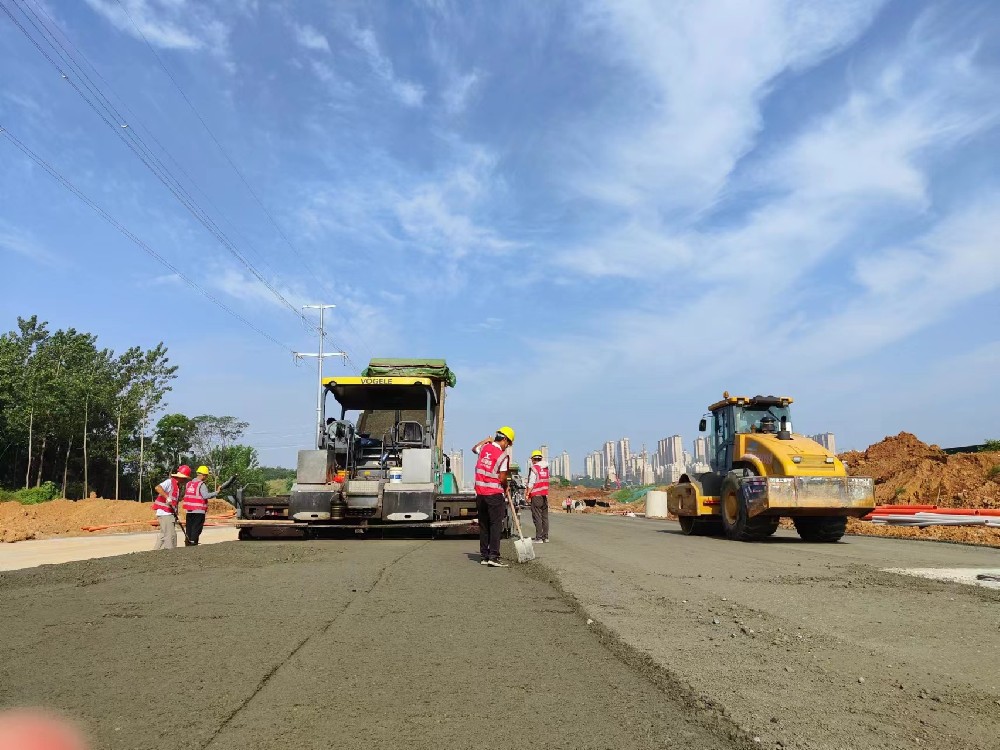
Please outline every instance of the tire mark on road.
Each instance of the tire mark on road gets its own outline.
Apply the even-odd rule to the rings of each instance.
[[[202,746],[202,750],[207,750],[225,730],[241,711],[249,705],[253,700],[267,685],[274,676],[310,641],[316,637],[325,635],[342,617],[350,611],[355,604],[374,591],[384,580],[392,567],[408,556],[428,545],[431,541],[426,541],[403,553],[384,565],[380,570],[373,583],[348,601],[346,605],[331,619],[325,623],[318,629],[304,638],[282,659],[278,662],[264,675],[255,688],[220,724],[210,738]]]

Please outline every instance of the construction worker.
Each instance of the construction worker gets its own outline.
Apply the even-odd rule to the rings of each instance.
[[[535,535],[534,542],[539,543],[545,543],[549,541],[548,535],[549,529],[548,506],[549,478],[549,468],[540,449],[531,453],[531,465],[529,469],[527,484],[527,494],[531,508],[532,518],[535,528]]]
[[[208,505],[208,500],[217,496],[218,492],[209,492],[206,482],[210,472],[206,465],[198,466],[196,478],[188,482],[183,498],[182,506],[186,513],[186,532],[185,546],[197,546],[205,523]]]
[[[176,548],[176,516],[180,489],[179,480],[191,480],[191,468],[186,465],[180,465],[176,472],[155,487],[156,495],[153,502],[153,506],[159,525],[159,531],[154,550]]]
[[[505,502],[506,483],[510,464],[509,449],[514,441],[515,433],[508,425],[498,429],[493,437],[489,437],[479,442],[471,450],[479,457],[475,467],[475,487],[480,535],[481,564],[493,567],[510,567],[500,560],[500,543],[506,511]]]

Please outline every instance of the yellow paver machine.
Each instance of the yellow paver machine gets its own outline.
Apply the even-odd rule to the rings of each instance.
[[[684,534],[723,534],[731,540],[754,541],[769,537],[776,531],[781,517],[791,518],[802,540],[813,542],[837,542],[845,534],[848,517],[862,517],[875,507],[873,478],[848,475],[843,463],[816,441],[792,432],[789,397],[761,396],[732,396],[725,392],[722,399],[708,407],[709,412],[699,425],[700,432],[708,432],[710,472],[683,476],[668,488],[668,510],[678,516]]]

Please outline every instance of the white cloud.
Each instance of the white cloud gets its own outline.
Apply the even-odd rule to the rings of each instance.
[[[473,251],[502,252],[518,247],[518,243],[500,236],[495,230],[476,221],[474,215],[483,204],[485,196],[493,193],[495,160],[486,150],[473,148],[463,163],[434,181],[425,181],[399,196],[394,205],[395,214],[408,239],[422,249],[460,258]]]
[[[365,29],[355,26],[351,32],[351,37],[356,46],[365,54],[372,69],[389,87],[392,92],[405,106],[418,107],[422,105],[426,93],[424,88],[418,84],[398,77],[391,61],[381,50],[374,33],[371,29]]]
[[[482,76],[477,70],[463,74],[454,74],[450,82],[441,95],[446,112],[452,116],[457,116],[465,111],[473,94],[482,81]]]
[[[40,244],[32,234],[0,221],[0,249],[19,255],[35,262],[48,266],[56,266],[60,260],[59,256]]]
[[[604,141],[604,153],[596,153],[594,172],[573,176],[578,188],[595,199],[629,208],[641,208],[651,195],[670,201],[676,207],[695,212],[713,203],[738,160],[751,148],[761,127],[759,105],[777,75],[811,64],[852,40],[870,21],[882,0],[814,4],[777,0],[748,3],[741,0],[707,0],[703,2],[664,4],[648,0],[612,0],[589,5],[582,24],[588,35],[613,62],[631,67],[636,74],[618,135]],[[597,133],[583,133],[581,137],[600,145]]]
[[[595,210],[625,217],[581,248],[567,248],[553,257],[553,270],[616,285],[615,305],[603,305],[576,330],[549,339],[525,377],[573,398],[584,399],[597,388],[630,394],[628,400],[649,400],[667,381],[676,399],[727,389],[803,391],[805,383],[820,398],[837,392],[847,398],[869,386],[868,359],[952,316],[958,305],[1000,293],[1000,194],[956,182],[942,170],[998,121],[999,80],[976,64],[966,39],[927,38],[934,26],[917,24],[918,31],[890,49],[861,55],[852,62],[846,92],[829,111],[796,124],[780,142],[770,141],[735,173],[733,166],[753,144],[768,79],[757,74],[742,82],[743,91],[712,94],[741,104],[730,112],[744,125],[728,132],[698,133],[698,118],[687,120],[665,111],[663,121],[677,128],[675,146],[643,136],[663,124],[659,119],[642,120],[624,135],[611,133],[612,152],[622,159],[598,160],[609,189],[587,191]],[[692,170],[704,169],[710,180],[694,179],[690,196],[672,183]],[[786,50],[774,72],[816,57]],[[700,52],[691,57],[714,70],[743,55],[705,62]],[[707,72],[692,68],[690,78],[704,80]],[[828,39],[821,39],[812,49],[831,49]],[[708,145],[707,151],[687,150],[691,143]],[[778,34],[777,47],[788,47],[788,38]],[[661,158],[657,149],[681,151]],[[706,114],[715,105],[703,96]],[[566,362],[574,363],[568,380]]]
[[[116,0],[86,0],[87,4],[119,30],[137,39],[145,38],[153,46],[165,49],[190,50],[205,50],[228,62],[230,25],[220,17],[215,8],[203,3],[191,3],[186,0],[122,0],[121,4]],[[237,10],[242,10],[237,6],[231,6]]]
[[[304,304],[311,302],[305,290],[297,286],[289,286],[271,281],[267,282],[291,305],[292,310],[270,289],[259,279],[242,270],[230,265],[216,262],[207,279],[207,285],[223,292],[229,296],[248,305],[261,303],[298,314]]]
[[[315,28],[307,24],[301,25],[295,23],[293,27],[295,34],[296,40],[300,45],[309,50],[330,52],[330,47],[327,38]]]

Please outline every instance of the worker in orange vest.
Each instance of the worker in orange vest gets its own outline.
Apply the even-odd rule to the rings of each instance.
[[[155,487],[156,496],[153,501],[153,507],[159,526],[159,530],[154,550],[176,548],[176,516],[180,491],[179,481],[191,479],[191,468],[186,465],[180,465],[176,472]]]
[[[527,494],[531,508],[532,517],[535,528],[535,543],[545,543],[549,541],[548,495],[549,491],[549,467],[540,450],[534,450],[531,455],[531,465],[529,469],[527,484]]]
[[[505,426],[497,430],[495,436],[486,438],[475,445],[471,451],[479,457],[475,467],[475,490],[477,497],[477,509],[480,532],[481,564],[493,567],[510,567],[500,560],[500,542],[506,513],[505,496],[507,478],[510,462],[508,451],[514,440],[515,433],[512,428]]]
[[[217,496],[218,492],[210,492],[205,484],[210,472],[208,466],[202,465],[197,468],[197,477],[189,482],[185,489],[182,506],[186,513],[186,525],[187,537],[185,541],[185,546],[197,546],[205,523],[209,500]]]

